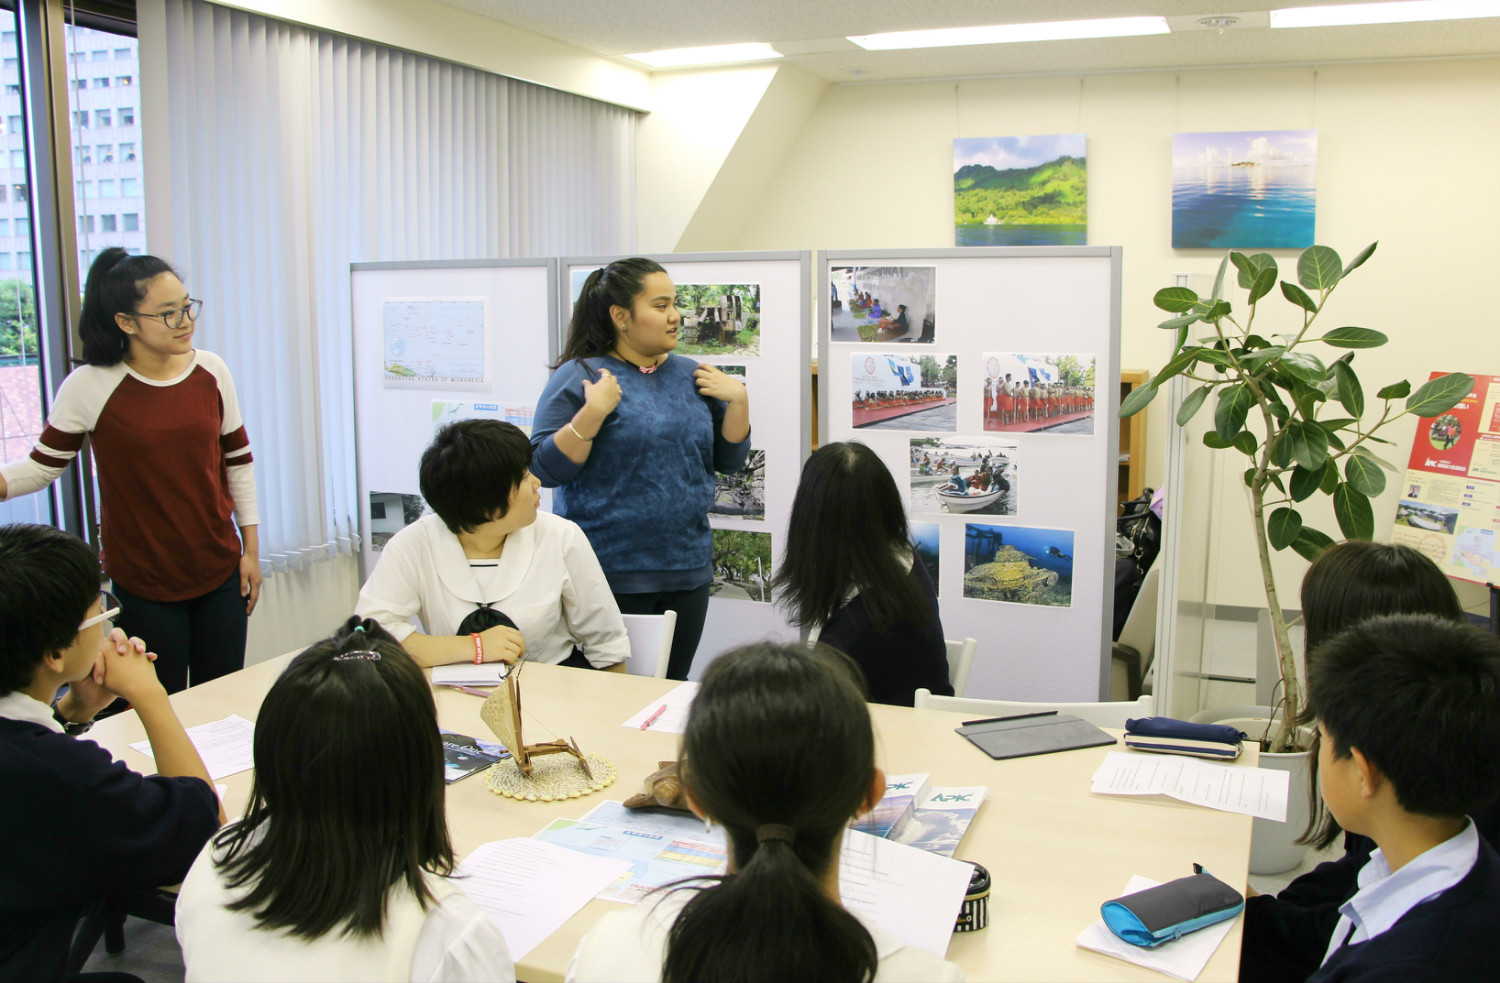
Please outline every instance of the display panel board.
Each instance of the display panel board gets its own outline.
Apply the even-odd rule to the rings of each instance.
[[[1090,701],[1101,699],[1108,683],[1118,442],[1120,248],[1111,247],[836,252],[821,254],[818,295],[820,441],[863,441],[881,456],[904,494],[918,555],[934,573],[945,636],[979,641],[966,696],[1023,700]]]
[[[812,271],[810,252],[722,253],[652,255],[674,281],[683,318],[677,353],[742,376],[750,395],[751,457],[744,472],[720,478],[710,524],[714,531],[714,584],[705,626],[691,678],[698,679],[714,656],[735,645],[766,639],[792,640],[798,635],[773,600],[769,581],[781,561],[791,504],[810,443],[810,329],[808,309]],[[573,302],[589,273],[621,256],[563,257],[559,266],[557,350],[563,347]]]
[[[552,259],[359,263],[351,265],[356,447],[360,514],[362,580],[370,574],[388,537],[428,511],[420,496],[417,464],[439,425],[465,417],[493,417],[515,423],[529,433],[531,418],[556,356],[554,345],[556,264]],[[542,508],[550,509],[550,496],[544,491]]]

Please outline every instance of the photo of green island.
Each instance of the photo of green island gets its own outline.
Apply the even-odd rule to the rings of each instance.
[[[1075,134],[955,139],[954,149],[955,243],[959,246],[1086,245],[1087,239],[1087,197],[1085,135]]]

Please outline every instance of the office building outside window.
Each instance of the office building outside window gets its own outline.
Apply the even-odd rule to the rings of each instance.
[[[139,72],[136,39],[87,28],[68,26],[65,40],[69,78],[88,84],[68,87],[75,153],[75,205],[79,221],[79,283],[87,274],[88,264],[106,248],[119,246],[136,255],[147,251],[145,230],[140,218],[145,208],[141,190],[143,172],[137,95],[132,82]],[[93,67],[93,62],[113,61],[106,69]]]

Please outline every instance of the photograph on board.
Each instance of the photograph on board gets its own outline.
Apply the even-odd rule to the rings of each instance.
[[[759,284],[677,284],[677,304],[682,316],[677,353],[692,356],[759,357],[761,288]]]
[[[369,496],[371,549],[380,552],[392,536],[406,526],[415,522],[430,511],[421,495],[383,492],[371,492]]]
[[[1433,420],[1428,429],[1427,437],[1432,446],[1439,450],[1449,450],[1461,438],[1462,430],[1461,423],[1457,417],[1451,413],[1441,415]]]
[[[909,528],[917,561],[923,563],[931,581],[936,595],[940,596],[940,524],[931,522],[911,522]]]
[[[1303,248],[1314,244],[1318,138],[1316,130],[1257,131],[1176,133],[1173,137],[1172,164],[1172,248],[1254,249]]]
[[[1092,355],[1023,353],[984,353],[985,380],[981,391],[983,429],[992,432],[1045,432],[1051,434],[1092,434],[1094,430],[1096,357]]]
[[[752,448],[745,464],[741,469],[730,474],[715,473],[715,499],[708,512],[713,515],[758,520],[765,519],[765,477],[766,451]]]
[[[1069,134],[969,138],[953,140],[955,242],[956,246],[1087,245],[1087,196],[1085,134]]]
[[[956,428],[958,391],[957,384],[958,356],[883,352],[857,352],[851,354],[852,426],[858,428],[952,433]]]
[[[989,515],[1018,515],[1018,441],[979,437],[923,437],[910,440],[910,466],[909,493],[910,511],[921,513],[967,513]]]
[[[1398,505],[1395,523],[1417,529],[1453,534],[1457,525],[1458,512],[1456,508],[1404,499]]]
[[[865,267],[833,267],[830,271],[830,340],[836,342],[901,343],[933,344],[935,337],[936,269],[928,266],[912,267],[869,266]]]
[[[711,561],[714,575],[710,590],[712,597],[770,603],[772,599],[771,581],[772,573],[772,538],[770,533],[723,529],[713,529],[712,535]]]
[[[1015,526],[996,526],[968,523],[965,527],[965,567],[963,594],[965,598],[988,600],[1043,606],[1071,607],[1074,531]]]

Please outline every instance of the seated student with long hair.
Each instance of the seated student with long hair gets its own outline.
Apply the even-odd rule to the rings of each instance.
[[[1452,622],[1463,622],[1463,609],[1446,575],[1426,556],[1408,546],[1353,540],[1333,544],[1309,567],[1301,586],[1305,652],[1312,661],[1321,646],[1347,628],[1381,614],[1427,614]],[[1345,855],[1297,878],[1276,896],[1252,894],[1247,901],[1240,978],[1245,983],[1303,980],[1317,968],[1326,947],[1327,934],[1339,917],[1338,907],[1358,890],[1357,876],[1375,848],[1372,839],[1349,833],[1344,837]],[[1312,817],[1303,839],[1317,850],[1327,849],[1343,831],[1326,810],[1317,789],[1316,761],[1311,780]],[[1493,844],[1500,839],[1500,804],[1490,803],[1473,815],[1480,835]]]
[[[783,563],[775,579],[774,591],[795,624],[809,631],[811,639],[847,654],[862,671],[871,702],[911,706],[918,687],[939,695],[953,695],[935,589],[924,564],[916,558],[899,490],[882,460],[863,443],[843,442],[824,445],[811,455],[804,466],[792,508]]]
[[[839,859],[844,831],[852,818],[869,810],[885,792],[885,775],[875,766],[873,728],[855,674],[842,657],[823,649],[761,643],[726,652],[710,665],[692,706],[683,739],[681,772],[689,806],[700,816],[724,828],[731,848],[727,874],[668,888],[632,908],[603,915],[580,944],[566,979],[583,981],[822,980],[833,981],[962,980],[962,970],[933,953],[905,946],[842,906],[839,891]]]
[[[376,621],[351,618],[338,632],[299,655],[269,689],[258,715],[254,740],[254,780],[245,817],[224,828],[199,855],[181,888],[175,922],[189,981],[473,981],[514,980],[514,969],[503,936],[449,876],[455,863],[445,816],[444,759],[432,693],[420,668]]]
[[[1328,809],[1343,828],[1370,837],[1377,847],[1359,871],[1357,892],[1339,908],[1339,919],[1324,939],[1325,953],[1308,981],[1473,980],[1489,978],[1500,958],[1500,856],[1478,833],[1471,814],[1493,801],[1500,784],[1500,639],[1474,627],[1426,615],[1395,615],[1362,621],[1320,647],[1308,668],[1308,706],[1317,719],[1319,787]]]

